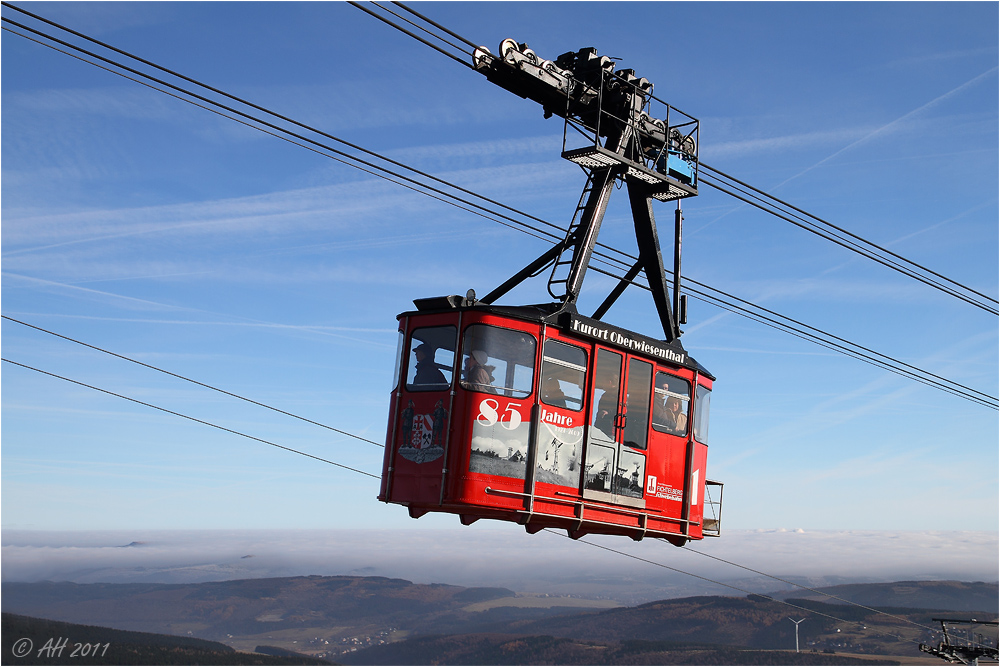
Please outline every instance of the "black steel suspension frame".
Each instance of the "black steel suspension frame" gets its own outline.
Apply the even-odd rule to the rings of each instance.
[[[638,260],[592,315],[595,319],[602,318],[641,270],[645,272],[666,342],[679,340],[685,303],[680,294],[681,216],[679,204],[675,220],[673,244],[673,297],[667,278],[651,200],[669,201],[697,194],[697,173],[685,179],[670,168],[669,155],[681,156],[697,169],[697,120],[679,112],[683,120],[675,128],[670,125],[671,106],[665,104],[667,117],[661,121],[649,115],[653,85],[630,70],[614,71],[614,64],[591,49],[561,55],[555,63],[540,59],[525,45],[504,39],[497,57],[480,47],[474,56],[474,66],[491,81],[516,94],[542,103],[546,116],[559,115],[565,119],[563,157],[580,165],[588,172],[588,179],[575,214],[563,240],[553,246],[480,300],[490,305],[520,283],[552,266],[547,290],[561,307],[574,312],[614,186],[621,180],[627,188],[639,254]],[[565,137],[570,126],[592,139],[592,145],[566,151]]]

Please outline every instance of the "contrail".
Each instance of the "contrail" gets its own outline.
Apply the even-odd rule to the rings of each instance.
[[[842,148],[799,173],[792,176],[772,188],[772,191],[803,175],[848,150],[886,132],[890,129],[909,118],[953,96],[974,85],[991,74],[997,71],[998,67],[994,67],[987,71],[911,111],[873,131],[861,138]]]

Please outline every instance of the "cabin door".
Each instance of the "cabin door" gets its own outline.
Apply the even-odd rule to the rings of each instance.
[[[642,503],[645,478],[650,403],[653,367],[649,362],[603,348],[598,348],[591,397],[590,424],[585,464],[584,496],[632,505]]]

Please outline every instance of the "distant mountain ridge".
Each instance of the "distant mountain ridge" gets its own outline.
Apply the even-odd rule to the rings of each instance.
[[[1000,587],[997,582],[919,581],[902,581],[890,583],[847,584],[818,588],[816,590],[854,603],[872,607],[897,607],[977,612],[988,611],[996,613],[1000,607]],[[799,589],[776,592],[769,594],[776,599],[801,598],[837,604],[838,600],[819,594]]]
[[[196,637],[222,642],[246,652],[262,645],[346,664],[408,664],[405,651],[443,651],[458,664],[532,664],[532,659],[560,663],[553,657],[563,651],[568,664],[586,664],[588,654],[592,664],[638,664],[647,659],[666,665],[671,660],[698,660],[700,664],[725,664],[721,651],[769,651],[795,648],[795,629],[788,617],[807,618],[800,627],[803,647],[810,652],[849,652],[875,657],[918,655],[917,642],[936,643],[933,615],[971,614],[973,610],[939,607],[935,610],[889,607],[880,601],[903,595],[906,601],[975,599],[992,603],[973,612],[982,620],[996,617],[996,584],[949,582],[902,582],[876,585],[883,598],[869,596],[867,606],[884,608],[891,616],[833,600],[818,601],[796,597],[784,603],[757,594],[744,597],[703,596],[663,600],[632,607],[594,608],[593,601],[525,596],[504,588],[467,588],[442,584],[427,585],[383,577],[313,576],[187,584],[143,584],[5,583],[0,591],[4,610],[30,616],[123,629]],[[702,646],[703,652],[685,657],[653,656],[663,652],[647,643]],[[645,642],[641,658],[621,648],[628,642]],[[857,595],[872,585],[859,585],[839,592]],[[514,644],[508,637],[543,638]],[[761,665],[777,658],[760,655]],[[583,646],[595,642],[605,648]],[[490,638],[500,633],[509,639]]]
[[[267,578],[191,584],[77,584],[68,582],[4,583],[0,591],[4,610],[26,615],[79,623],[88,623],[136,631],[184,634],[189,631],[204,638],[221,639],[228,635],[249,634],[317,625],[352,628],[356,632],[376,632],[401,625],[423,625],[419,619],[431,619],[474,603],[501,597],[515,597],[514,591],[497,588],[467,588],[442,584],[419,585],[404,580],[381,577],[315,577]]]

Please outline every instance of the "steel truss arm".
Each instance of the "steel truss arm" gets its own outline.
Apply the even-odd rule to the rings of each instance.
[[[652,199],[649,192],[649,187],[643,182],[630,177],[626,177],[635,230],[639,251],[639,261],[643,266],[667,342],[671,342],[680,336],[678,324],[671,309],[669,291],[652,208]],[[679,237],[675,242],[679,244]]]

